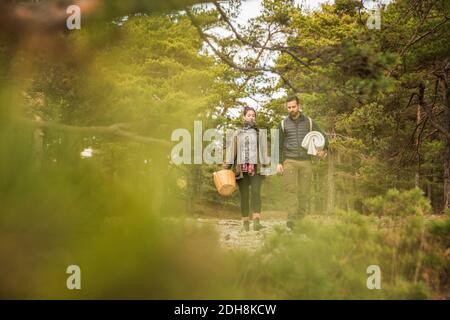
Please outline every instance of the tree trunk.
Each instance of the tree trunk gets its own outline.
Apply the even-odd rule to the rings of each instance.
[[[328,156],[328,175],[327,179],[328,183],[327,207],[326,210],[327,214],[331,214],[332,213],[335,206],[335,157],[334,152],[330,149]]]
[[[345,179],[343,175],[339,175],[338,182],[339,188],[339,192],[338,190],[336,199],[338,199],[336,204],[337,208],[342,209],[344,209],[345,204],[344,203],[343,198],[345,195],[344,188],[345,182],[344,178]],[[342,163],[341,160],[341,153],[338,151],[337,151],[335,156],[335,165],[339,165]]]
[[[433,204],[432,189],[432,188],[433,170],[431,169],[427,178],[427,182],[426,184],[427,188],[427,192],[426,193],[431,205]]]
[[[418,133],[415,141],[415,145],[417,152],[417,161],[415,175],[415,187],[420,188],[420,172],[421,160],[419,150],[420,140],[420,136]],[[421,110],[420,103],[417,107],[416,116],[416,123],[418,126],[421,120]]]
[[[447,141],[444,153],[444,157],[445,161],[444,166],[444,209],[450,209],[450,142],[448,141]]]
[[[448,133],[445,137],[446,141],[444,152],[444,209],[450,209],[450,139]],[[449,94],[448,73],[449,69],[447,67],[443,72],[441,79],[442,79],[443,90],[444,114],[444,119],[443,128],[450,134],[450,107]]]
[[[166,180],[167,174],[167,161],[165,156],[158,154],[151,158],[154,168],[152,174],[152,187],[150,199],[151,201],[151,209],[153,214],[160,215],[162,214],[162,212],[165,196],[166,198],[166,190],[167,184]]]
[[[188,167],[186,176],[187,178],[187,207],[188,210],[191,214],[195,208],[195,203],[200,197],[201,199],[202,179],[203,173],[201,165],[193,165]]]

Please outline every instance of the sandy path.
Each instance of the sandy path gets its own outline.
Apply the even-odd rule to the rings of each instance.
[[[267,219],[260,222],[267,227],[259,231],[253,231],[253,222],[250,226],[250,231],[246,232],[243,229],[241,220],[233,219],[198,218],[197,223],[205,223],[213,225],[219,233],[220,241],[221,246],[226,249],[234,249],[255,250],[263,246],[266,238],[271,234],[275,232],[276,228],[286,229],[286,219]]]

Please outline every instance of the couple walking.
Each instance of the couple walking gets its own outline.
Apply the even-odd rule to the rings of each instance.
[[[283,176],[283,183],[285,195],[285,207],[288,212],[287,228],[292,229],[296,220],[308,214],[311,193],[312,167],[312,157],[302,146],[302,142],[309,132],[314,131],[320,132],[326,140],[323,149],[317,151],[316,156],[321,159],[325,157],[328,141],[320,126],[313,120],[304,114],[297,96],[289,96],[286,101],[288,116],[282,120],[278,127],[279,131],[279,155],[280,161],[277,167],[277,173]],[[243,114],[243,127],[238,131],[237,136],[233,139],[235,146],[234,150],[240,150],[234,154],[234,164],[223,164],[224,169],[233,169],[235,174],[240,193],[241,209],[244,230],[249,232],[251,217],[253,221],[253,230],[258,231],[265,227],[261,223],[261,187],[268,169],[264,161],[254,160],[249,160],[249,154],[260,147],[258,143],[259,139],[247,139],[253,135],[258,137],[258,129],[256,125],[256,111],[250,107],[245,107]],[[244,139],[237,138],[243,133]],[[239,153],[241,161],[236,161]],[[253,154],[262,154],[258,151]]]

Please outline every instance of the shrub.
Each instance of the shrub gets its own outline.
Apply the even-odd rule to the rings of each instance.
[[[382,216],[403,217],[413,215],[423,215],[431,212],[431,206],[428,199],[423,196],[423,192],[418,188],[405,191],[400,191],[396,189],[391,189],[383,196],[378,196],[365,200],[364,203],[370,212],[378,216]]]

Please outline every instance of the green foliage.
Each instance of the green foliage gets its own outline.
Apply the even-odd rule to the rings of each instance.
[[[108,23],[85,24],[82,30],[43,41],[42,50],[27,52],[27,45],[0,43],[0,262],[0,298],[148,298],[195,299],[199,298],[350,299],[409,299],[448,298],[449,282],[450,215],[431,216],[431,203],[415,185],[414,177],[419,177],[419,186],[429,186],[428,197],[443,202],[435,194],[442,191],[446,142],[417,106],[418,83],[425,85],[424,102],[436,112],[435,121],[444,123],[446,114],[441,85],[434,91],[441,64],[447,64],[449,29],[442,19],[449,11],[449,1],[426,1],[394,0],[382,10],[382,31],[368,30],[365,25],[367,14],[360,1],[342,0],[322,5],[321,10],[307,12],[290,0],[263,0],[261,14],[240,30],[248,41],[265,43],[268,27],[275,27],[277,36],[268,45],[288,45],[299,58],[269,50],[258,57],[241,58],[238,63],[254,68],[269,62],[289,81],[269,79],[266,72],[240,72],[210,55],[202,38],[184,13],[133,14],[124,19],[116,17],[129,7],[142,12],[178,7],[191,1],[180,0],[173,4],[148,5],[141,1],[127,5],[113,0],[99,16],[117,19]],[[169,160],[167,149],[150,143],[146,145],[84,130],[118,123],[132,134],[168,141],[173,128],[192,128],[193,120],[203,120],[204,128],[224,128],[240,126],[243,98],[269,98],[258,105],[258,126],[273,129],[286,114],[284,99],[279,96],[279,89],[299,94],[303,109],[324,127],[331,138],[329,158],[314,163],[313,203],[315,216],[300,220],[291,234],[281,227],[263,249],[254,253],[222,251],[213,228],[200,227],[187,218],[194,212],[195,201],[207,199],[220,204],[238,204],[239,194],[225,200],[217,195],[212,185],[213,166],[174,167]],[[282,177],[269,177],[263,186],[263,210],[283,209]],[[235,58],[239,49],[261,51],[232,37],[213,40],[221,51]],[[65,270],[69,264],[81,265],[83,291],[68,291],[64,285],[67,277]],[[201,26],[210,29],[226,25],[214,10],[193,10]],[[367,290],[367,265],[380,265],[382,272],[382,290]],[[75,126],[71,130],[49,125],[42,129],[30,125],[23,119]],[[236,19],[241,1],[234,0],[225,12]],[[92,158],[81,159],[80,153],[86,146],[94,149]],[[336,197],[334,205],[325,209],[330,193]],[[215,206],[205,208],[213,216]],[[330,208],[334,215],[322,215]],[[53,47],[62,47],[49,55]]]
[[[413,283],[411,275],[402,272],[411,264],[415,265],[422,257],[415,253],[417,248],[409,247],[392,256],[393,248],[386,242],[399,231],[375,228],[378,222],[368,217],[362,216],[358,213],[340,211],[331,221],[326,219],[321,220],[306,218],[297,225],[293,233],[285,233],[280,230],[278,234],[272,237],[266,247],[251,260],[245,262],[250,268],[242,280],[247,295],[259,298],[306,299],[425,299],[431,297],[430,289],[424,281]],[[379,265],[382,273],[382,290],[369,290],[366,286],[367,275],[366,270],[369,265]],[[415,239],[416,235],[408,234],[410,226],[406,223],[399,228],[411,239]]]
[[[387,114],[382,106],[373,103],[371,104],[362,106],[356,109],[348,116],[344,115],[342,117],[336,124],[336,129],[353,137],[360,137],[368,150],[369,150],[373,153],[383,149],[384,138],[387,137],[394,127],[395,125],[394,121],[391,115]]]
[[[450,234],[450,212],[447,212],[446,217],[447,215],[447,219],[434,221],[435,222],[431,223],[429,228],[431,233],[435,235],[440,237],[449,238]]]
[[[431,209],[431,206],[428,199],[424,197],[421,189],[416,188],[405,191],[400,191],[396,189],[391,189],[383,196],[378,196],[367,199],[364,203],[370,212],[378,216],[404,217],[414,215],[424,215],[430,213]]]
[[[164,298],[206,298],[210,295],[221,297],[239,293],[227,289],[229,273],[219,269],[227,263],[218,248],[214,232],[183,223],[184,203],[174,187],[180,175],[169,174],[168,149],[155,145],[140,144],[78,129],[68,131],[49,128],[42,130],[24,124],[20,119],[29,115],[50,122],[92,127],[123,123],[132,134],[155,137],[168,141],[173,128],[191,128],[193,119],[215,109],[220,97],[229,88],[215,79],[232,76],[211,58],[200,54],[202,43],[195,30],[185,17],[164,15],[157,16],[137,15],[120,25],[103,27],[117,36],[116,41],[103,43],[97,48],[92,48],[96,32],[88,27],[65,38],[64,43],[77,49],[73,54],[56,61],[39,56],[18,55],[8,71],[11,78],[23,73],[33,80],[25,85],[2,85],[0,92],[1,132],[0,171],[0,200],[2,207],[0,218],[0,259],[2,263],[0,296],[11,298]],[[67,291],[65,269],[72,264],[80,265],[83,275],[83,292]],[[93,149],[93,157],[82,159],[79,152],[88,147]],[[178,223],[167,220],[170,216],[179,218]],[[218,283],[215,290],[210,283]],[[84,55],[89,48],[89,59]]]

